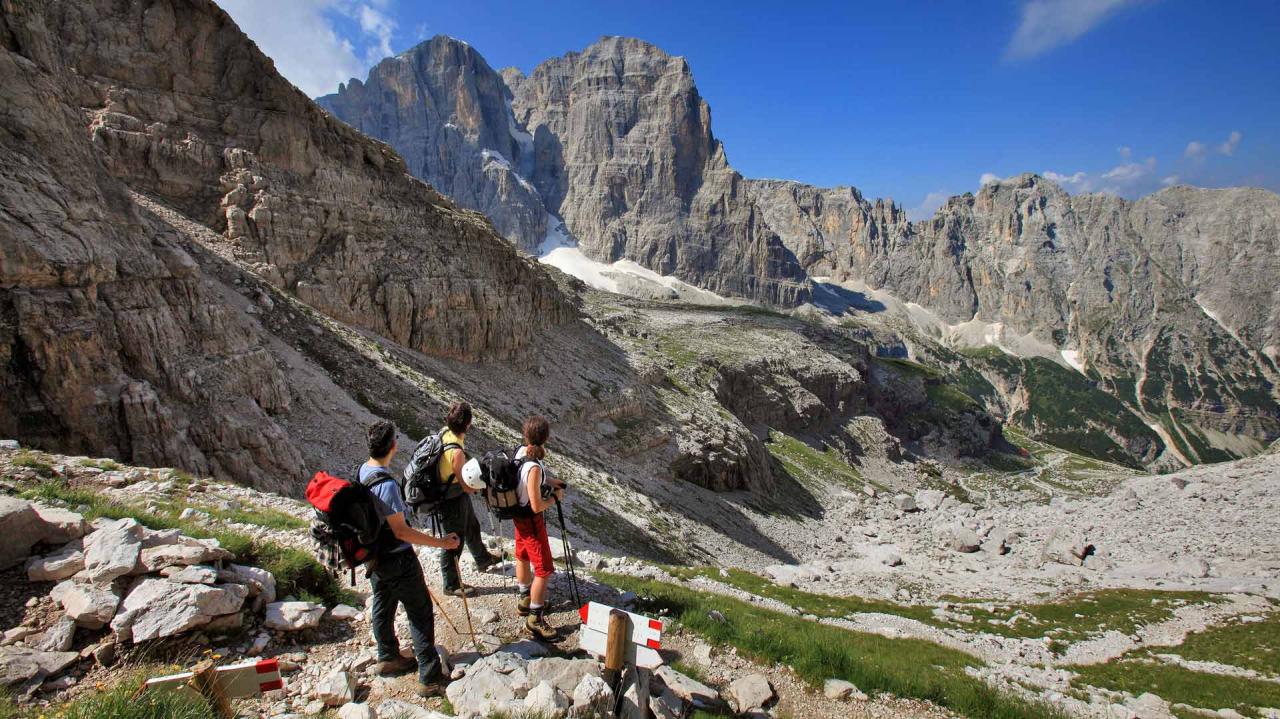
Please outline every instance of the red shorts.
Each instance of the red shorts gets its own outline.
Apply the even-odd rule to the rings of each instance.
[[[515,554],[517,560],[528,562],[532,567],[536,577],[547,577],[554,573],[554,568],[547,530],[543,516],[539,514],[532,517],[514,518]]]

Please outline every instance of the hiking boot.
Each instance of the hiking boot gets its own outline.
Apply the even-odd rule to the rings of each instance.
[[[476,593],[474,587],[466,585],[460,585],[459,587],[453,588],[448,588],[444,590],[446,595],[457,597],[462,597],[464,596],[468,598],[474,597]]]
[[[438,680],[426,682],[418,682],[414,690],[417,696],[424,698],[439,696],[443,693],[443,684]]]
[[[531,614],[526,618],[525,627],[532,637],[536,640],[547,642],[553,642],[559,638],[558,631],[547,622],[544,615],[540,610]]]
[[[530,613],[530,605],[531,601],[530,594],[522,594],[518,600],[517,609],[518,616],[528,616]]]
[[[392,676],[402,674],[417,668],[417,660],[412,657],[406,657],[402,656],[396,659],[378,662],[374,668],[375,673],[380,676]]]
[[[476,571],[484,573],[491,568],[502,563],[502,558],[493,554],[489,554],[483,561],[477,561],[475,565]]]

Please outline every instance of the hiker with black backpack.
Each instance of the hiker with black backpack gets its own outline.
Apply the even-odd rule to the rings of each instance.
[[[456,534],[462,538],[474,561],[477,571],[483,572],[502,560],[488,551],[481,536],[480,524],[474,512],[470,496],[475,490],[462,481],[463,467],[467,459],[465,452],[465,436],[472,423],[472,409],[466,401],[454,403],[448,410],[446,425],[441,434],[442,455],[437,465],[438,478],[443,488],[443,498],[435,507],[443,532]],[[462,582],[458,562],[462,550],[460,546],[451,550],[445,550],[440,553],[440,567],[445,593],[452,596],[473,595],[473,589]]]
[[[415,660],[401,655],[394,625],[397,606],[403,604],[409,623],[419,680],[416,690],[420,697],[439,695],[444,680],[440,658],[435,647],[434,612],[422,569],[412,545],[428,546],[450,551],[457,549],[461,543],[456,533],[438,538],[410,527],[405,517],[407,507],[400,488],[388,469],[397,448],[395,424],[379,420],[367,428],[369,459],[358,469],[358,481],[370,490],[378,500],[380,513],[394,539],[381,546],[370,574],[372,588],[371,623],[379,660],[376,671],[383,676],[407,672],[414,666]]]
[[[524,444],[515,454],[519,470],[519,504],[528,511],[513,517],[516,551],[516,577],[520,595],[516,611],[525,618],[526,629],[536,640],[553,641],[559,636],[557,631],[545,619],[547,586],[554,569],[548,534],[543,512],[563,498],[564,483],[550,476],[542,465],[546,455],[545,444],[549,440],[550,429],[548,421],[539,415],[527,419],[522,427]]]

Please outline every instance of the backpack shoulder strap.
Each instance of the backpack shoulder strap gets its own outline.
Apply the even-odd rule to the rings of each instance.
[[[357,467],[356,476],[360,484],[368,489],[372,489],[386,481],[394,481],[393,477],[385,468],[379,467],[370,472],[366,478],[360,479],[359,467]]]

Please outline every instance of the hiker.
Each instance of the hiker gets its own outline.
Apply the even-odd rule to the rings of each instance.
[[[376,421],[367,428],[369,458],[359,469],[359,481],[371,490],[380,501],[379,510],[394,536],[377,557],[370,575],[372,588],[371,623],[379,660],[375,668],[379,675],[387,676],[407,672],[414,666],[415,660],[401,655],[394,627],[397,605],[403,605],[409,622],[419,680],[416,692],[420,697],[439,695],[444,680],[440,658],[435,647],[434,612],[420,563],[412,544],[454,551],[461,542],[455,533],[439,539],[410,527],[405,519],[406,505],[399,486],[387,469],[397,449],[395,424],[387,421]]]
[[[520,466],[519,499],[521,505],[526,505],[532,513],[528,516],[518,516],[513,519],[515,536],[516,576],[520,595],[517,606],[518,613],[525,618],[526,629],[536,639],[552,642],[559,634],[546,620],[545,613],[546,592],[549,579],[554,571],[553,561],[543,512],[563,497],[564,484],[547,473],[542,464],[546,455],[544,446],[549,437],[550,429],[548,421],[540,416],[532,416],[522,424],[524,444],[516,453],[516,460],[524,460]]]
[[[468,402],[458,402],[449,407],[442,442],[445,449],[437,466],[439,481],[445,488],[444,498],[438,506],[439,519],[444,532],[458,534],[470,552],[478,571],[483,572],[502,560],[488,551],[481,537],[480,524],[474,512],[470,494],[477,491],[461,481],[463,467],[467,459],[464,447],[466,433],[472,423],[472,410]],[[440,567],[445,593],[453,596],[474,595],[474,589],[462,583],[457,562],[463,550],[461,546],[440,552]]]

